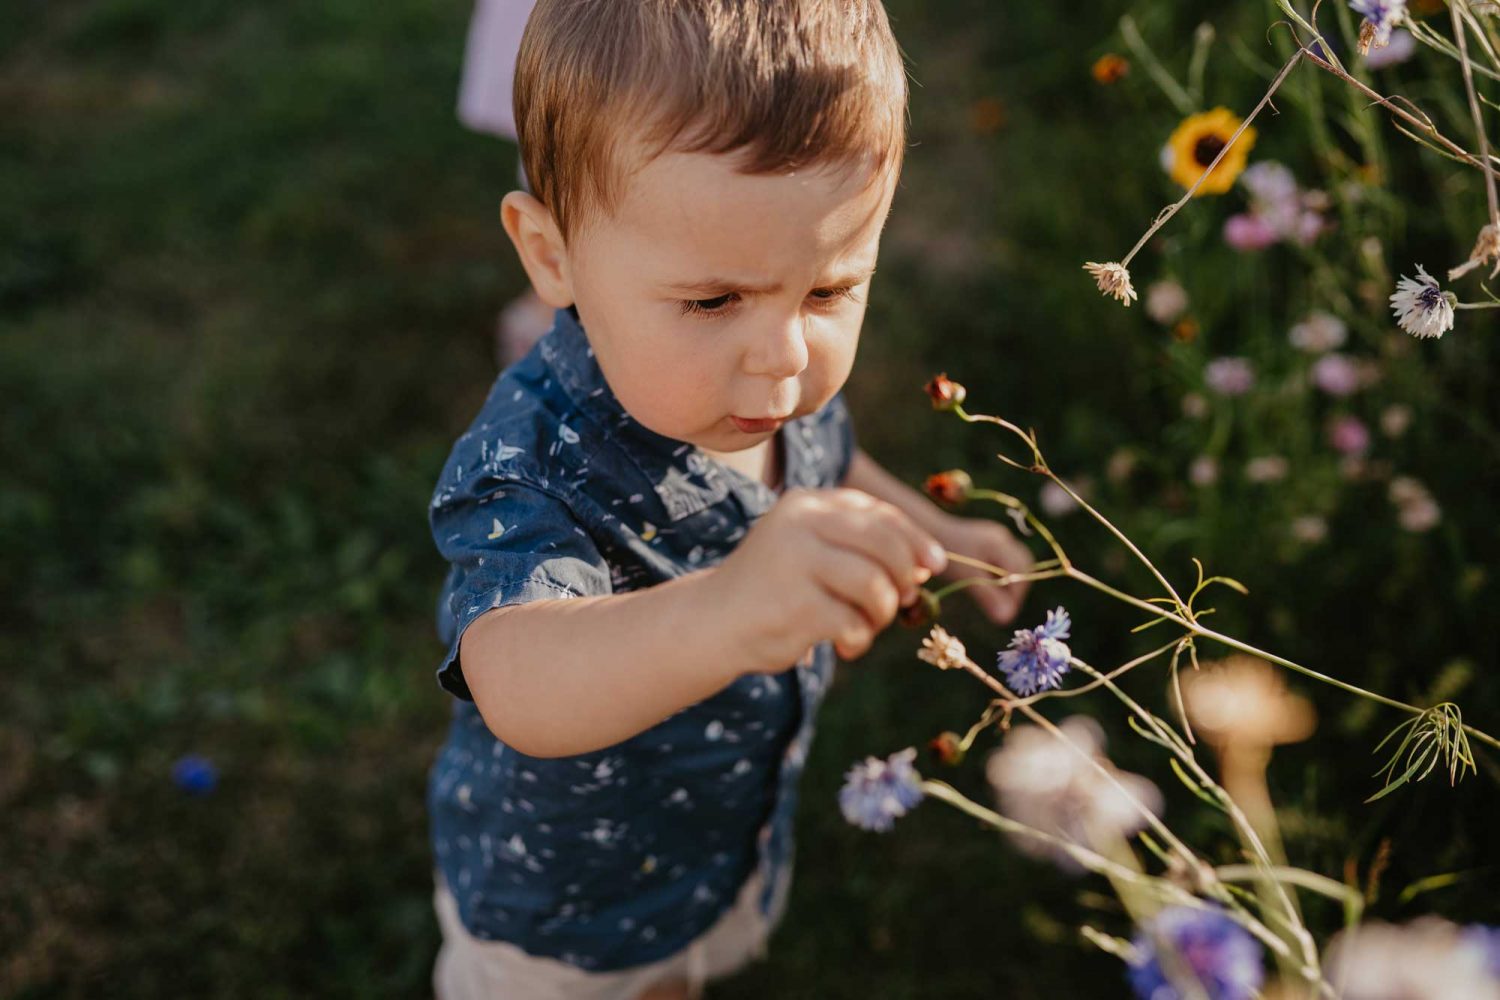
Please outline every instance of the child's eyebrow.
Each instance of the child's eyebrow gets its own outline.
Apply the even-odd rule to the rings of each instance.
[[[737,279],[715,278],[669,283],[667,287],[686,296],[711,297],[731,292],[757,294],[775,294],[783,289],[779,281],[763,284]],[[840,288],[858,286],[871,279],[876,270],[873,266],[856,268],[834,276],[820,283],[818,287]]]

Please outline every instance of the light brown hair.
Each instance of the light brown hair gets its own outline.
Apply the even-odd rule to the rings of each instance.
[[[549,209],[566,237],[590,212],[610,210],[633,163],[621,162],[632,139],[644,143],[648,159],[669,150],[740,155],[739,170],[754,175],[834,164],[899,170],[905,143],[907,86],[903,61],[880,0],[539,0],[525,29],[516,72],[514,100],[523,164],[535,195]]]

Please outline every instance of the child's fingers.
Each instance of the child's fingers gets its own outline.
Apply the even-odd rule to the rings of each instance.
[[[899,593],[882,566],[858,552],[830,546],[820,555],[814,573],[819,583],[829,595],[860,613],[868,633],[867,641],[892,621],[899,607]]]
[[[946,567],[946,555],[941,545],[895,506],[854,491],[840,491],[854,494],[847,498],[841,498],[841,509],[835,518],[821,520],[815,524],[815,530],[826,543],[860,552],[884,566],[894,582],[903,590],[921,583]],[[918,568],[926,570],[926,575],[914,573]]]

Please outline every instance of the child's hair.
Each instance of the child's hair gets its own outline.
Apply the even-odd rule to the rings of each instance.
[[[515,112],[525,171],[535,194],[548,208],[566,237],[589,213],[610,211],[627,171],[640,163],[622,163],[622,149],[632,140],[643,142],[647,160],[666,151],[743,154],[742,171],[762,175],[833,163],[899,169],[905,142],[907,85],[903,61],[880,0],[539,0],[524,32],[514,87]]]

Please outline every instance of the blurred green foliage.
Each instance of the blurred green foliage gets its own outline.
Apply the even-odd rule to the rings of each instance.
[[[494,217],[515,168],[511,149],[461,129],[452,118],[467,5],[416,0],[228,5],[198,0],[14,0],[0,42],[0,555],[0,994],[7,996],[423,996],[436,943],[422,785],[446,719],[430,613],[442,570],[426,533],[425,503],[445,453],[489,387],[493,314],[524,282]],[[1281,560],[1255,503],[1158,502],[1195,443],[1162,436],[1179,421],[1180,355],[1144,317],[1095,295],[1078,265],[1121,253],[1173,192],[1155,162],[1175,118],[1138,72],[1105,92],[1087,74],[1127,6],[891,2],[914,77],[911,148],[850,393],[864,446],[907,480],[960,464],[988,486],[1030,490],[988,457],[999,441],[926,412],[918,388],[940,368],[969,385],[971,406],[1035,426],[1059,471],[1094,475],[1123,444],[1163,458],[1112,509],[1175,574],[1193,552],[1252,585],[1251,598],[1224,602],[1221,624],[1324,670],[1409,699],[1456,698],[1480,727],[1500,724],[1495,618],[1491,346],[1481,320],[1401,362],[1451,404],[1413,431],[1409,455],[1445,509],[1441,533],[1399,536],[1378,493],[1345,505],[1318,557]],[[984,706],[979,690],[914,662],[915,635],[895,631],[838,680],[805,779],[794,902],[766,963],[718,989],[716,996],[865,997],[1116,995],[1120,969],[1077,939],[1079,921],[1111,922],[1088,885],[1023,859],[949,810],[921,809],[885,838],[846,828],[832,803],[846,765],[968,724]],[[1319,737],[1278,757],[1272,775],[1294,861],[1334,875],[1366,873],[1384,841],[1394,844],[1374,912],[1396,917],[1427,910],[1495,922],[1494,849],[1482,821],[1495,784],[1493,761],[1456,791],[1432,781],[1366,807],[1374,742],[1395,720],[1316,691],[1324,717]],[[1222,250],[1173,262],[1222,279],[1201,312],[1203,350],[1238,354],[1260,306],[1296,277],[1284,255],[1247,262]],[[1411,192],[1397,265],[1433,247],[1460,202],[1478,219],[1477,190],[1400,148],[1391,181]],[[1157,3],[1138,17],[1169,59],[1204,15],[1262,52],[1267,9]],[[1083,592],[1039,591],[1026,615],[1065,601],[1075,615],[1077,652],[1099,665],[1129,655],[1129,616]],[[1255,74],[1219,49],[1208,71],[1209,100],[1241,105],[1257,96]],[[170,784],[171,761],[194,751],[222,770],[213,795],[190,799]],[[1136,585],[1099,533],[1074,520],[1062,527],[1071,552]],[[1262,123],[1261,149],[1294,163],[1306,144],[1292,107]],[[1179,830],[1229,850],[1224,829],[1176,795],[1167,813]],[[979,654],[1007,638],[959,607],[950,625]],[[1202,244],[1224,208],[1194,203],[1173,227]],[[1163,778],[1150,754],[1113,731],[1120,764]],[[1444,871],[1462,876],[1408,903],[1395,888]],[[1160,705],[1160,676],[1141,673],[1131,690]],[[978,794],[977,765],[952,780]],[[1158,264],[1150,253],[1136,266],[1139,286]]]

